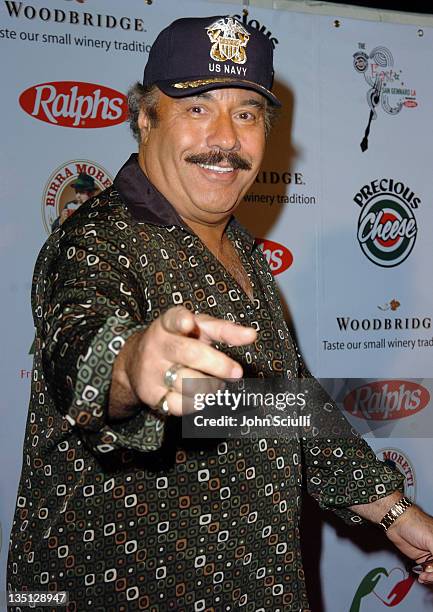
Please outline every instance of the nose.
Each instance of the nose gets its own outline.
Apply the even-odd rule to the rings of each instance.
[[[207,139],[207,144],[209,148],[219,148],[220,150],[233,151],[237,151],[240,147],[236,126],[230,114],[225,112],[220,112],[214,119],[211,124],[211,127]]]

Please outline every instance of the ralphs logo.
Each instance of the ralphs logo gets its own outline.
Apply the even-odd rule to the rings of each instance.
[[[291,266],[293,262],[293,256],[288,248],[276,242],[259,238],[256,238],[256,243],[262,251],[266,258],[270,267],[271,271],[274,276],[283,272]]]
[[[127,118],[127,99],[123,93],[104,86],[91,83],[71,81],[63,81],[38,84],[27,89],[19,96],[19,102],[22,109],[32,117],[51,124],[74,128],[101,128],[124,122]]]
[[[404,418],[412,415],[420,411],[427,406],[430,400],[430,395],[428,390],[420,384],[405,380],[384,380],[365,384],[352,390],[344,399],[343,404],[346,411],[355,416],[362,419],[379,421]]]

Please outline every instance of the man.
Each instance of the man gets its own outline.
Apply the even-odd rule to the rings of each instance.
[[[306,374],[286,326],[268,265],[251,237],[231,216],[260,169],[269,117],[279,103],[272,91],[272,46],[265,36],[228,17],[178,20],[161,32],[151,50],[142,83],[130,91],[131,126],[139,141],[139,155],[133,155],[116,176],[113,187],[86,203],[49,239],[36,264],[33,300],[38,339],[22,475],[11,539],[8,581],[12,590],[68,590],[73,610],[235,610],[308,610],[299,543],[299,498],[304,462],[307,488],[323,508],[331,508],[350,523],[362,522],[361,516],[390,528],[386,533],[409,558],[418,559],[433,551],[433,522],[426,514],[402,498],[400,475],[375,459],[373,451],[340,419],[340,435],[331,439],[186,440],[181,437],[182,379],[259,377],[293,378]],[[318,396],[316,410],[323,416],[324,399]],[[424,572],[419,579],[432,582],[433,577]]]
[[[71,186],[75,191],[75,199],[78,205],[77,207],[82,204],[83,204],[95,194],[97,190],[97,188],[93,177],[82,171],[71,185]]]
[[[93,178],[93,177],[84,172],[78,174],[77,180],[70,185],[75,191],[75,199],[66,203],[61,212],[59,217],[55,219],[51,227],[51,231],[55,230],[84,203],[89,199],[95,195],[97,191],[97,187]]]

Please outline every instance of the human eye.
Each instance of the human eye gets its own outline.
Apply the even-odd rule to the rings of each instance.
[[[198,116],[204,114],[205,112],[205,110],[203,106],[196,104],[189,106],[187,110],[188,113],[194,116]]]
[[[238,113],[238,117],[241,122],[254,123],[258,121],[258,112],[256,111],[247,110],[243,110]]]

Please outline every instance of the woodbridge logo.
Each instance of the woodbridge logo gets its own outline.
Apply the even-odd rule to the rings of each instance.
[[[293,256],[288,248],[276,242],[259,238],[256,238],[256,243],[263,253],[267,260],[271,271],[274,276],[283,272],[291,266],[293,262]]]
[[[95,14],[88,12],[80,12],[73,10],[66,11],[58,8],[37,7],[12,0],[6,0],[4,2],[10,18],[24,18],[30,20],[38,19],[44,22],[48,22],[63,23],[73,25],[79,25],[111,29],[118,28],[122,30],[132,30],[138,32],[145,32],[144,24],[144,20],[140,18],[132,18],[124,16],[120,17],[107,14]]]
[[[403,318],[397,317],[392,319],[388,318],[381,319],[377,318],[373,318],[357,319],[349,317],[335,317],[340,331],[369,331],[392,330],[404,330],[427,329],[431,329],[431,317],[417,318],[419,317]]]
[[[419,207],[421,199],[408,187],[403,182],[388,178],[381,178],[363,186],[354,197],[354,202],[361,207],[358,223],[357,238],[363,252],[370,261],[382,267],[394,267],[406,260],[414,246],[418,230],[413,210]]]
[[[100,128],[118,124],[124,122],[127,118],[127,100],[125,95],[113,89],[100,85],[90,83],[70,81],[64,81],[40,84],[30,87],[19,96],[19,103],[22,109],[32,117],[51,124],[74,128]]]
[[[354,389],[343,400],[344,409],[353,416],[367,420],[381,421],[399,419],[414,415],[427,406],[430,400],[430,395],[428,390],[420,384],[405,380],[384,380],[365,384]]]

